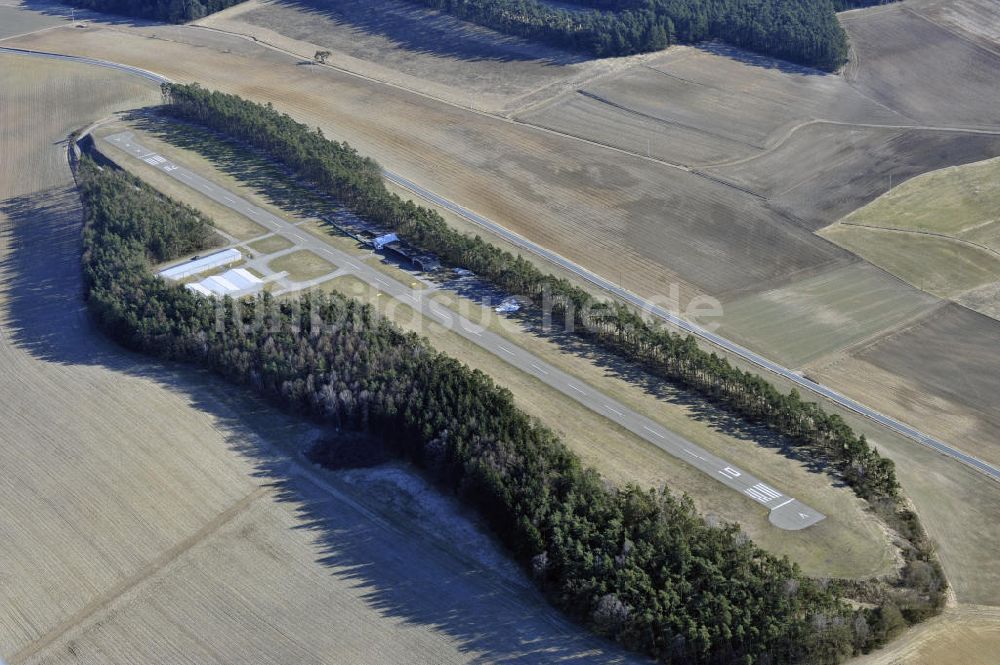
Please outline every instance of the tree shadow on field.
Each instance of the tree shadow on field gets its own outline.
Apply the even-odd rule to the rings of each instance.
[[[0,345],[13,345],[42,362],[101,367],[113,373],[146,379],[185,397],[192,407],[210,415],[230,447],[253,463],[256,477],[298,516],[298,528],[309,531],[317,560],[334,576],[349,582],[350,591],[364,599],[370,609],[396,622],[440,633],[470,660],[505,663],[555,661],[570,663],[602,663],[631,660],[613,645],[572,624],[546,602],[523,575],[513,581],[438,532],[345,481],[342,475],[305,464],[296,451],[304,440],[317,436],[318,426],[268,406],[245,390],[192,366],[162,362],[124,350],[103,337],[87,315],[82,290],[80,209],[75,187],[64,186],[0,202],[0,246],[9,248],[0,259]],[[297,598],[280,599],[294,613]],[[144,423],[135,422],[136,438],[143,437]],[[197,615],[192,615],[190,630],[198,633]],[[271,624],[282,621],[280,616],[268,619]],[[106,407],[114,411],[113,396]]]
[[[84,22],[118,26],[139,27],[162,25],[168,25],[162,22],[134,17],[103,13],[88,9],[46,0],[20,0],[20,6],[43,15],[58,17],[78,23]]]
[[[467,61],[494,61],[499,62],[534,61],[557,65],[573,64],[590,60],[589,56],[572,53],[505,34],[461,20],[446,13],[413,3],[390,0],[371,0],[367,2],[352,0],[278,0],[277,4],[292,8],[303,14],[349,26],[355,31],[383,37],[394,45],[412,52]],[[279,32],[308,41],[318,39],[313,26],[308,27],[307,34],[285,24]]]
[[[694,47],[711,54],[731,59],[750,66],[766,69],[776,70],[786,74],[805,76],[832,76],[829,72],[768,56],[755,53],[717,41],[695,43]]]

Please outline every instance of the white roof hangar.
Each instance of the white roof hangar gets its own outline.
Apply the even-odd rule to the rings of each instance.
[[[241,251],[231,248],[185,262],[160,271],[158,275],[166,279],[177,280],[215,268],[233,263],[242,259]]]
[[[255,292],[261,288],[264,282],[244,268],[238,268],[213,276],[209,277],[196,283],[186,284],[187,289],[204,296],[237,296]]]

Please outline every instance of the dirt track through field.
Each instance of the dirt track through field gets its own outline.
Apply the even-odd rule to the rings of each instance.
[[[120,581],[105,591],[103,595],[92,600],[78,611],[35,641],[27,645],[10,658],[10,663],[15,664],[21,663],[46,648],[65,634],[85,622],[95,614],[107,608],[117,599],[127,592],[145,582],[183,554],[209,537],[248,508],[250,504],[268,492],[267,488],[259,487],[217,515],[195,533],[180,541],[165,551],[130,577]]]

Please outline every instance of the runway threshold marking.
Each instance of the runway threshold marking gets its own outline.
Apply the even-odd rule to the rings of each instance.
[[[794,499],[790,498],[778,505],[773,507],[772,510],[776,510],[794,501]]]

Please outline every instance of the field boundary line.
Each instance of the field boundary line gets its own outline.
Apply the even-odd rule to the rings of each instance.
[[[855,222],[841,221],[838,225],[863,228],[872,230],[926,236],[932,237],[967,245],[995,255],[1000,258],[1000,252],[987,246],[972,241],[938,232],[915,229],[907,229],[898,227],[882,226],[873,225]]]
[[[94,615],[110,606],[131,591],[141,585],[243,513],[258,499],[270,491],[270,487],[257,487],[211,519],[194,533],[178,542],[145,565],[132,575],[116,583],[102,595],[94,599],[34,641],[24,646],[10,658],[9,663],[13,665],[23,662],[51,645],[67,633],[84,623]]]

